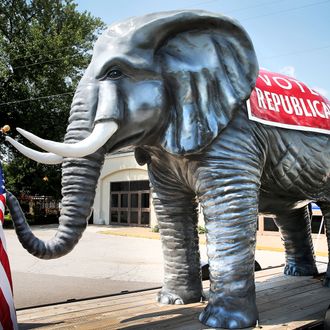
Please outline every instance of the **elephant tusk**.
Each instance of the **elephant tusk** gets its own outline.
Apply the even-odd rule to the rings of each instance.
[[[83,157],[93,153],[103,146],[117,130],[118,126],[115,122],[97,122],[92,132],[88,137],[83,140],[73,144],[61,143],[43,139],[31,133],[20,128],[17,128],[17,131],[33,143],[43,149],[49,152],[65,157],[70,157],[74,158]]]
[[[49,164],[53,165],[62,163],[63,161],[63,157],[52,153],[49,153],[39,152],[29,148],[20,143],[8,136],[4,138],[10,143],[20,152],[27,157],[37,162],[44,164]]]

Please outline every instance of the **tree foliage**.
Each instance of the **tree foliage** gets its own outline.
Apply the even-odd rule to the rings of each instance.
[[[63,139],[71,102],[74,90],[80,78],[90,59],[92,45],[100,31],[105,28],[103,22],[86,12],[78,12],[77,7],[73,0],[0,0],[0,127],[6,124],[10,125],[12,129],[10,135],[19,139],[15,132],[15,127],[21,127],[45,138],[58,141]],[[2,159],[6,161],[5,172],[8,188],[17,193],[23,192],[28,194],[55,195],[60,193],[60,166],[48,167],[33,162],[23,157],[4,142],[2,137],[0,148]],[[29,145],[25,140],[24,144]]]

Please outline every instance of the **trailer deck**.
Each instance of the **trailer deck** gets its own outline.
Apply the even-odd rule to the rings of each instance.
[[[19,329],[77,329],[81,330],[94,329],[134,329],[149,330],[153,329],[192,330],[210,329],[201,324],[198,320],[198,316],[207,303],[205,302],[196,303],[187,305],[161,305],[154,301],[158,288],[139,292],[129,293],[42,307],[21,310],[17,312],[19,325]],[[260,315],[260,324],[256,329],[268,330],[273,329],[308,329],[307,325],[315,324],[323,318],[330,303],[330,288],[323,288],[320,276],[314,277],[295,277],[283,275],[283,266],[264,270],[256,272],[257,303]],[[319,272],[325,272],[326,264],[318,263]],[[204,285],[207,291],[208,281],[204,281]]]

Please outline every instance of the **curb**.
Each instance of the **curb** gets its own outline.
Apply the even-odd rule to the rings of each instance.
[[[160,239],[160,235],[157,233],[143,234],[135,233],[131,233],[116,231],[107,230],[103,230],[101,231],[97,231],[98,234],[110,235],[115,236],[122,236],[127,237],[138,238],[153,239],[158,240]]]

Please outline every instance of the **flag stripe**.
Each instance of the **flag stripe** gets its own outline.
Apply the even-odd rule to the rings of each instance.
[[[12,293],[13,293],[13,288],[11,274],[10,270],[10,266],[8,256],[3,246],[2,240],[0,240],[0,262],[2,265],[7,276],[8,280],[9,281]]]
[[[6,199],[6,194],[4,181],[2,169],[0,164],[0,330],[18,330],[16,312],[13,299],[13,289],[8,254],[4,232],[3,227],[5,211]]]
[[[8,254],[6,243],[5,236],[4,237],[4,232],[2,224],[0,224],[0,239],[2,243],[4,249],[7,254]]]
[[[2,326],[3,329],[10,330],[14,328],[13,325],[12,320],[10,316],[10,309],[8,305],[4,295],[0,287],[0,322]]]
[[[4,222],[5,207],[6,201],[6,195],[5,193],[1,193],[0,196],[0,219],[3,224]],[[0,176],[0,180],[1,182],[1,178]]]
[[[5,314],[1,317],[5,318],[6,317],[10,317],[13,325],[13,328],[7,328],[10,329],[18,329],[16,323],[16,313],[13,301],[13,299],[10,285],[6,276],[6,274],[3,267],[1,263],[0,264],[0,287],[2,291],[5,300],[9,308],[10,313],[7,315]],[[4,327],[4,329],[6,329],[7,330],[8,329]]]

